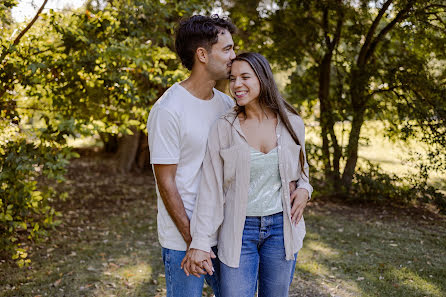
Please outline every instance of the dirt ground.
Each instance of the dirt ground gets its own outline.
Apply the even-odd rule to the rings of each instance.
[[[65,182],[56,186],[59,191],[68,191],[68,198],[64,201],[55,202],[56,209],[62,212],[61,224],[49,232],[49,238],[30,245],[31,266],[21,269],[8,259],[2,259],[0,265],[0,296],[165,296],[164,270],[156,230],[156,197],[152,173],[148,171],[124,175],[114,172],[114,160],[112,156],[94,154],[90,152],[71,162]],[[340,202],[330,202],[318,197],[306,207],[307,236],[300,254],[289,296],[446,296],[446,256],[444,252],[446,245],[446,218],[427,209],[417,208],[399,208],[368,205],[350,205]],[[212,296],[210,289],[206,287],[202,296]]]

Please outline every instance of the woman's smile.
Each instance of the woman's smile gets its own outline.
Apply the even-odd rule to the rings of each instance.
[[[242,98],[248,94],[248,91],[236,91],[235,94],[236,98]]]

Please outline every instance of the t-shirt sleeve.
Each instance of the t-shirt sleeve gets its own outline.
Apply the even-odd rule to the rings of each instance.
[[[155,108],[150,112],[147,124],[148,138],[150,154],[150,160],[151,164],[178,164],[180,157],[180,134],[178,118],[174,114],[163,108]]]
[[[227,108],[226,109],[228,110],[234,107],[235,106],[235,102],[232,98],[225,94],[221,95],[223,96],[225,104]]]

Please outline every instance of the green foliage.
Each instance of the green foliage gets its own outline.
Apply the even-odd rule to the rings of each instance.
[[[429,203],[437,206],[442,213],[446,213],[446,196],[440,192],[434,187],[428,184],[427,179],[429,177],[427,168],[422,166],[419,173],[415,174],[409,174],[405,176],[400,176],[393,174],[384,173],[380,167],[369,162],[366,167],[360,167],[355,174],[354,181],[351,191],[351,195],[357,200],[391,203],[391,204],[400,203],[404,204],[416,202]]]
[[[327,179],[334,177],[334,185],[340,184],[341,172],[343,184],[348,187],[356,165],[361,127],[366,120],[380,120],[388,123],[388,136],[405,140],[412,138],[425,142],[431,147],[430,162],[434,162],[446,153],[446,106],[445,61],[446,13],[443,1],[436,0],[418,1],[409,0],[387,1],[362,1],[358,2],[330,0],[316,1],[277,1],[267,10],[264,1],[242,1],[232,0],[226,6],[241,31],[242,44],[245,49],[259,51],[267,56],[272,63],[291,73],[285,96],[291,102],[317,108],[315,113],[321,127],[323,168]],[[341,147],[332,128],[339,122],[352,122],[348,145],[344,151]],[[438,168],[446,172],[446,162]],[[343,173],[341,165],[346,163]]]
[[[20,265],[27,263],[26,244],[44,234],[46,229],[54,225],[57,214],[50,201],[61,197],[51,188],[47,187],[41,181],[48,178],[62,181],[68,159],[74,155],[66,145],[66,136],[102,134],[120,135],[130,133],[130,127],[144,128],[150,106],[169,86],[185,77],[186,71],[181,67],[173,51],[173,38],[174,28],[181,17],[190,15],[207,7],[207,1],[188,0],[182,1],[105,1],[100,8],[90,3],[85,7],[75,11],[60,13],[52,11],[40,14],[38,20],[22,37],[17,44],[13,44],[14,39],[26,24],[13,24],[9,10],[18,3],[13,0],[6,0],[0,4],[1,29],[0,34],[0,150],[1,156],[0,171],[0,216],[1,248],[7,250]]]
[[[0,29],[3,30],[12,23],[11,13],[11,9],[19,2],[16,0],[3,0],[0,4]]]
[[[57,223],[56,216],[60,215],[48,202],[57,197],[56,192],[50,187],[38,186],[38,180],[44,177],[63,182],[63,176],[68,159],[75,155],[67,148],[62,146],[50,137],[38,137],[38,135],[28,135],[33,131],[24,131],[6,121],[1,121],[2,134],[0,136],[0,232],[2,236],[0,240],[0,248],[12,254],[12,258],[21,266],[28,263],[25,242],[36,239],[45,232],[46,228],[53,226]],[[42,129],[37,132],[46,135],[52,135],[47,129]]]
[[[152,1],[111,1],[101,10],[90,5],[89,9],[82,8],[69,14],[53,13],[42,15],[40,27],[47,28],[44,36],[40,30],[31,32],[23,49],[28,51],[20,56],[25,56],[26,74],[21,81],[26,93],[33,100],[18,108],[28,108],[50,110],[49,116],[56,114],[64,118],[74,118],[79,132],[85,134],[103,133],[118,134],[131,133],[129,129],[132,125],[144,130],[149,108],[171,84],[185,78],[186,70],[182,68],[173,50],[173,39],[174,27],[181,16],[189,14],[204,7],[205,3],[191,0],[186,2],[167,1],[165,5]]]

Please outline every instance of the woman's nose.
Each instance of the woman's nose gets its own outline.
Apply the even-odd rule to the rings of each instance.
[[[235,88],[242,85],[240,77],[237,77],[234,82],[234,86]]]

